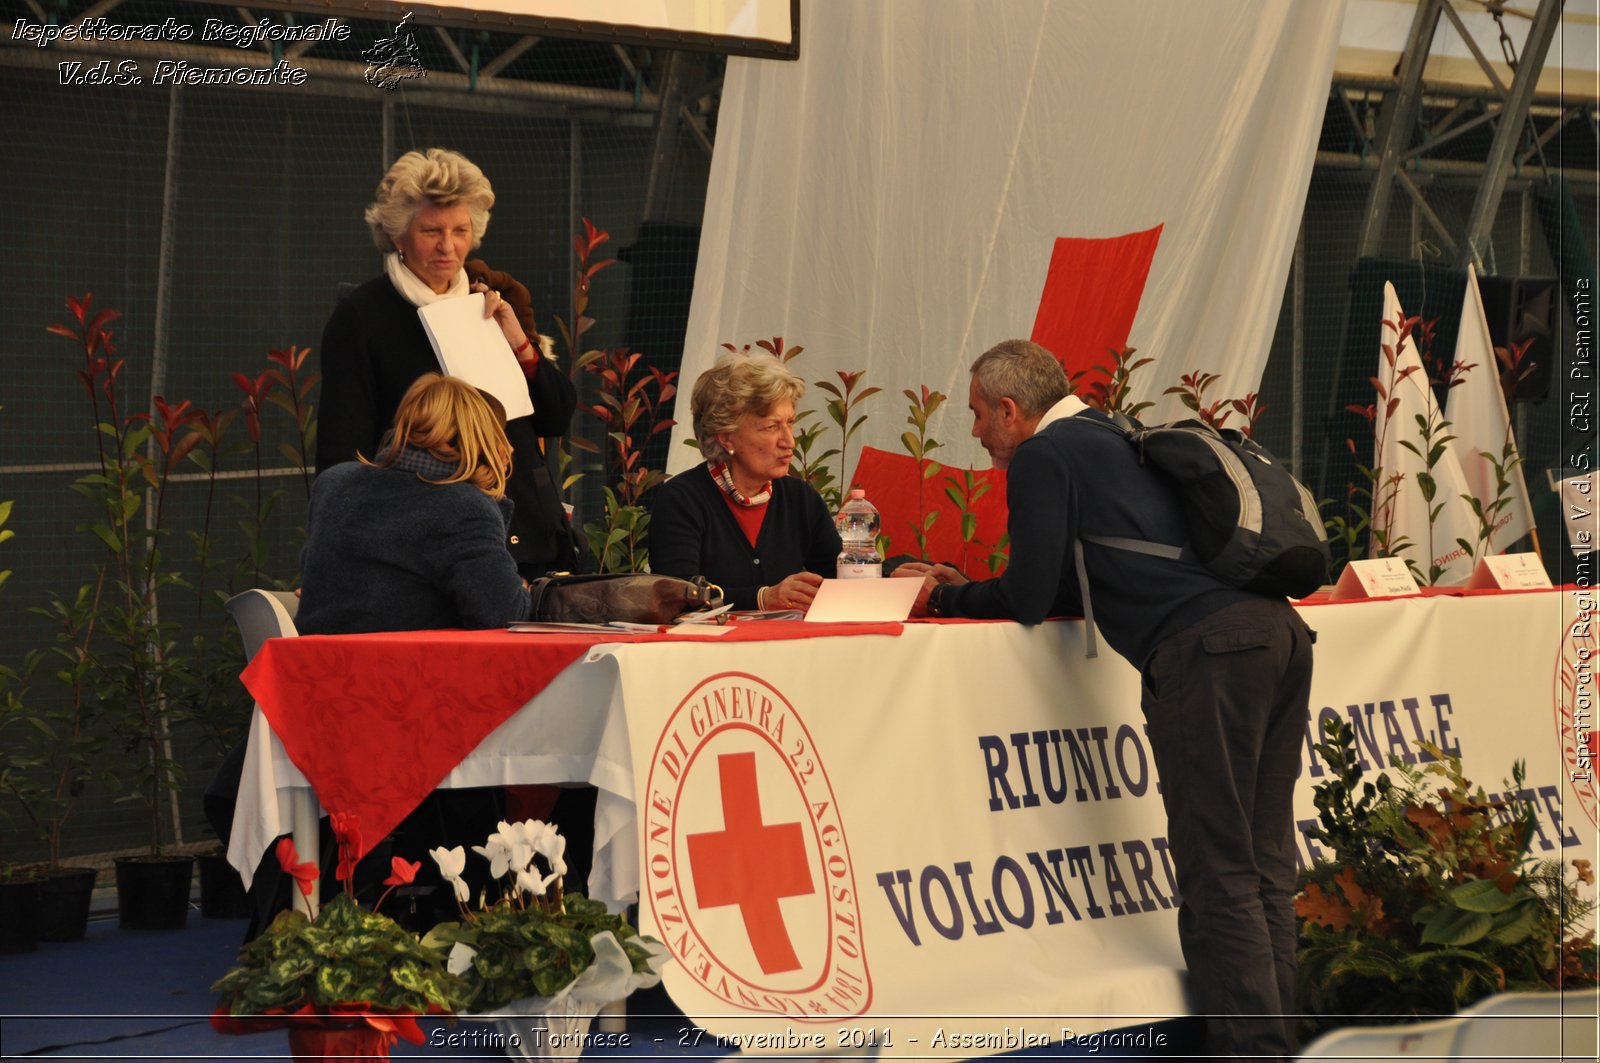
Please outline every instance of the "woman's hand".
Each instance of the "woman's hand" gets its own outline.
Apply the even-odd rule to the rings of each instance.
[[[767,588],[764,596],[766,609],[798,609],[803,611],[808,609],[821,585],[823,577],[808,571],[801,571],[786,578],[776,585]]]
[[[523,329],[512,306],[498,291],[479,281],[470,285],[470,291],[485,293],[485,316],[494,319],[501,329],[507,341],[520,360],[538,357],[538,352]]]

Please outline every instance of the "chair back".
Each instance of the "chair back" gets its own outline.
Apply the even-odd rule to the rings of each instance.
[[[1551,1059],[1592,1061],[1600,1057],[1600,1037],[1600,988],[1559,992],[1510,992],[1489,997],[1462,1012],[1469,1019],[1458,1044],[1458,1054],[1464,1058],[1491,1060]]]
[[[257,588],[238,593],[226,602],[226,608],[239,628],[247,661],[251,660],[268,638],[298,635],[294,622],[299,602],[298,596],[289,591],[276,591]]]
[[[1342,1061],[1404,1060],[1419,1063],[1450,1063],[1459,1056],[1457,1042],[1466,1021],[1460,1014],[1446,1018],[1391,1026],[1352,1026],[1334,1030],[1322,1036],[1304,1049],[1300,1057],[1305,1060]]]

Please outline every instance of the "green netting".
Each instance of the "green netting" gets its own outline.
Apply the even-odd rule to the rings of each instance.
[[[687,126],[657,159],[654,97],[668,53],[553,39],[538,42],[500,72],[495,91],[475,92],[442,41],[429,29],[418,37],[429,75],[387,92],[331,65],[360,58],[355,43],[282,58],[312,70],[305,84],[288,90],[197,85],[176,91],[148,84],[155,52],[134,55],[148,81],[140,86],[63,85],[56,61],[84,57],[12,45],[0,53],[0,86],[12,177],[13,250],[0,262],[6,377],[0,389],[0,499],[14,499],[0,566],[14,573],[0,591],[0,663],[17,667],[28,649],[52,646],[53,624],[32,610],[95,580],[102,549],[84,530],[95,509],[71,487],[95,462],[94,415],[76,372],[85,365],[82,351],[46,327],[71,320],[66,298],[92,293],[94,306],[112,308],[124,411],[148,410],[152,392],[214,412],[239,409],[243,395],[232,374],[255,379],[270,368],[269,351],[312,348],[305,371],[316,372],[321,331],[341,286],[366,281],[381,269],[361,214],[386,166],[402,151],[443,145],[472,157],[491,179],[498,199],[480,256],[530,287],[541,330],[555,336],[565,366],[572,367],[556,319],[572,320],[573,238],[586,217],[611,234],[600,254],[623,260],[596,275],[587,313],[597,321],[584,346],[633,346],[657,364],[677,365],[709,165],[708,150]],[[170,489],[163,520],[165,552],[187,584],[163,592],[162,615],[219,640],[231,636],[217,598],[255,584],[291,584],[304,536],[306,480],[280,449],[299,445],[292,418],[270,406],[262,414],[260,501],[267,511],[257,528],[257,452],[241,420],[232,425],[220,464],[228,478],[213,485],[194,467]],[[96,789],[79,808],[68,845],[75,852],[97,852],[140,844],[139,810]],[[199,795],[227,737],[186,726],[177,738],[190,777],[183,798],[185,838],[200,838]],[[121,24],[241,17],[233,7],[126,2],[108,16]],[[16,805],[8,801],[0,861],[28,858],[39,851]],[[514,40],[452,30],[452,42],[478,71]],[[576,467],[589,473],[572,494],[580,508],[592,507],[602,474],[597,458],[579,453]],[[697,54],[681,60],[689,89],[716,78],[722,59]],[[28,695],[37,704],[65,697],[47,662]],[[194,536],[204,527],[214,565],[201,585]],[[355,23],[356,42],[387,31],[383,24]],[[46,5],[63,21],[89,5]],[[592,419],[580,413],[578,430],[598,438]],[[103,757],[115,765],[125,754],[108,746]]]

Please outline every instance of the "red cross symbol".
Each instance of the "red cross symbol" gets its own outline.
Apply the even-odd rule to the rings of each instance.
[[[687,844],[697,902],[704,909],[737,904],[758,963],[766,975],[795,970],[800,967],[778,903],[781,898],[814,893],[802,823],[763,824],[754,753],[722,754],[718,758],[724,825],[723,831],[689,835]]]
[[[1085,385],[1105,380],[1106,375],[1093,369],[1109,362],[1108,349],[1120,350],[1126,343],[1137,312],[1163,225],[1148,230],[1109,238],[1058,238],[1054,245],[1031,339],[1053,353],[1070,374],[1086,371]]]

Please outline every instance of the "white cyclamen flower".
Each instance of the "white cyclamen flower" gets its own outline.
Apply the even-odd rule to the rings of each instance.
[[[450,974],[457,975],[465,973],[472,966],[472,961],[476,954],[476,950],[462,942],[455,942],[447,958],[447,969]]]
[[[554,876],[564,876],[567,871],[567,866],[564,860],[564,853],[566,846],[566,838],[552,828],[550,834],[543,847],[538,850],[545,858]]]
[[[464,846],[457,846],[450,850],[441,847],[430,850],[429,854],[439,868],[442,877],[453,886],[456,897],[459,902],[465,903],[471,894],[468,887],[461,877],[465,868],[466,858]]]
[[[505,842],[502,836],[497,833],[489,836],[484,846],[474,846],[473,851],[484,857],[491,863],[491,877],[497,879],[505,875],[509,869],[512,855],[511,849]]]
[[[549,880],[541,879],[536,870],[521,869],[516,872],[517,887],[532,896],[543,896],[546,891],[546,887]]]

